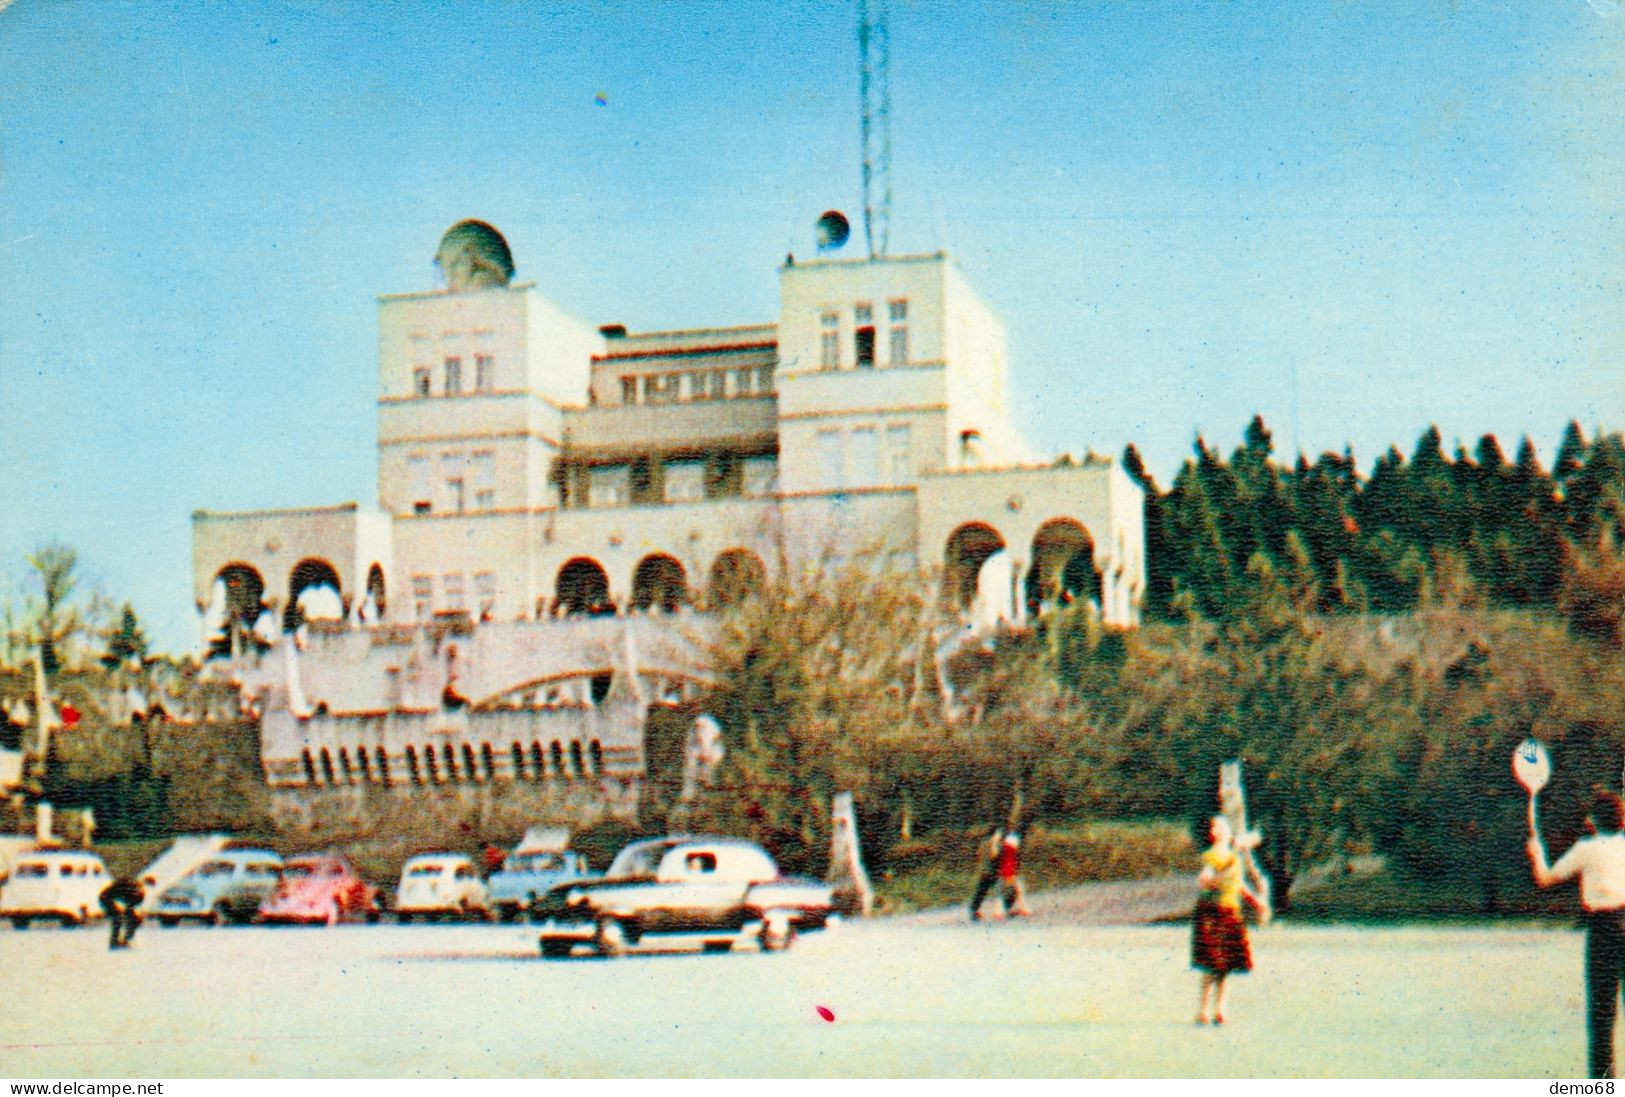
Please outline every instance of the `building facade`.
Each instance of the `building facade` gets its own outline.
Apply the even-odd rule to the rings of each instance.
[[[262,695],[266,775],[274,787],[573,780],[635,784],[644,773],[641,705],[685,695],[704,673],[675,634],[703,627],[707,612],[783,568],[881,567],[940,576],[945,598],[973,624],[1018,623],[1057,600],[1092,599],[1108,625],[1134,626],[1144,582],[1142,493],[1114,460],[1037,461],[1009,424],[1003,326],[945,254],[787,263],[779,270],[780,308],[774,324],[643,333],[575,321],[528,284],[514,284],[507,244],[489,225],[467,221],[448,231],[439,256],[449,287],[379,299],[378,505],[254,513],[194,513],[194,595],[207,632]]]

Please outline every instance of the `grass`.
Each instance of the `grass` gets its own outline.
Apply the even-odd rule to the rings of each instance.
[[[1026,835],[1021,864],[1029,892],[1093,882],[1150,877],[1179,872],[1193,872],[1198,853],[1185,826],[1168,820],[1100,821],[1059,828],[1037,827]],[[980,873],[979,849],[984,833],[969,832],[938,836],[899,845],[890,850],[875,878],[878,909],[884,913],[897,913],[965,903],[970,898]]]
[[[1478,885],[1454,880],[1421,878],[1385,868],[1374,872],[1333,875],[1302,888],[1295,888],[1288,917],[1294,921],[1320,923],[1367,923],[1382,924],[1416,922],[1506,923],[1509,919],[1540,920],[1575,917],[1580,911],[1574,887],[1538,892],[1530,888],[1507,888],[1505,895],[1493,900]]]

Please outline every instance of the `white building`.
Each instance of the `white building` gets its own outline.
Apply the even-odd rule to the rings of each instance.
[[[530,284],[512,284],[508,245],[489,225],[465,221],[446,233],[439,256],[450,288],[379,299],[378,509],[349,505],[293,511],[194,515],[194,593],[209,630],[230,618],[233,650],[246,649],[248,632],[270,641],[303,618],[336,617],[299,661],[299,685],[325,713],[272,726],[277,700],[266,714],[265,759],[272,784],[361,781],[348,726],[414,714],[462,739],[469,719],[504,706],[544,678],[565,692],[603,672],[583,651],[633,643],[625,621],[636,616],[639,650],[656,643],[661,613],[703,611],[781,566],[813,569],[855,562],[941,574],[946,597],[969,617],[1018,623],[1056,598],[1094,599],[1108,625],[1135,625],[1144,581],[1141,491],[1113,460],[1037,461],[1009,424],[1003,326],[945,254],[785,263],[775,324],[632,334],[617,324],[594,328],[567,316]],[[469,781],[557,775],[539,763],[562,752],[528,734],[511,740],[455,743],[453,775]],[[381,729],[369,741],[366,780],[390,785],[428,778]],[[607,759],[600,772],[642,772],[637,726],[579,754]],[[441,643],[447,628],[461,634],[461,659]],[[318,762],[343,748],[344,764]]]

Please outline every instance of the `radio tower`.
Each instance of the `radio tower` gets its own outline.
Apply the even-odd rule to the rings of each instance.
[[[861,101],[862,169],[865,238],[870,260],[888,253],[891,198],[891,148],[889,70],[889,31],[886,0],[859,0],[860,92]]]

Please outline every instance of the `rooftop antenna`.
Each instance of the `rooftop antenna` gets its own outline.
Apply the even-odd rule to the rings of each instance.
[[[886,255],[889,248],[889,224],[891,201],[890,165],[891,161],[888,0],[859,0],[859,20],[861,127],[863,151],[862,169],[865,238],[870,259]]]

